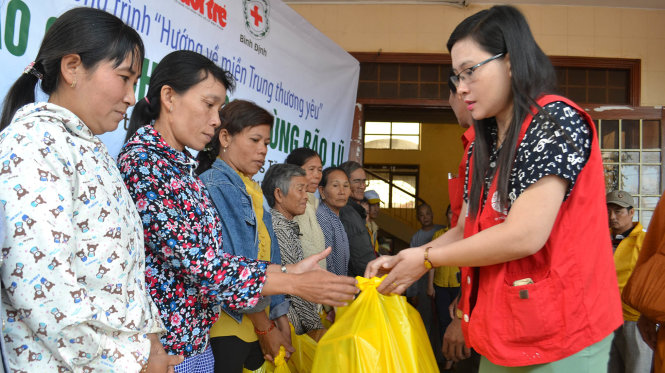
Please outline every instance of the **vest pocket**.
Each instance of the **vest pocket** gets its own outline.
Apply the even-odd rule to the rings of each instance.
[[[504,332],[504,337],[509,341],[521,344],[546,341],[560,333],[560,329],[564,326],[562,312],[562,288],[560,283],[549,276],[537,282],[516,286],[503,285],[504,291],[504,299],[510,313],[506,315],[507,319],[504,325],[508,328]]]

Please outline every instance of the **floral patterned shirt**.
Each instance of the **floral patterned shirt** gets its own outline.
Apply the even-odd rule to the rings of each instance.
[[[146,263],[146,279],[151,295],[159,309],[167,330],[162,342],[168,353],[181,354],[187,357],[203,353],[208,343],[209,330],[218,317],[219,305],[224,304],[230,309],[251,308],[257,304],[266,278],[267,263],[229,255],[222,251],[221,221],[203,183],[193,174],[197,163],[186,151],[180,152],[171,147],[151,125],[146,125],[138,130],[121,151],[118,162],[122,176],[142,218],[145,237]]]
[[[3,334],[7,347],[9,366],[16,372],[138,372],[148,359],[151,346],[146,334],[164,332],[158,309],[146,292],[143,238],[139,216],[113,159],[102,142],[72,112],[51,103],[36,103],[27,105],[18,110],[11,124],[0,133],[0,201],[6,211],[0,217],[7,228],[6,238],[1,243],[4,264],[2,268]]]

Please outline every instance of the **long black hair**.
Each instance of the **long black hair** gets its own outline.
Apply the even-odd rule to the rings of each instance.
[[[140,71],[144,56],[144,45],[138,33],[120,19],[104,11],[86,7],[80,7],[69,10],[56,19],[44,36],[39,50],[35,59],[32,73],[28,70],[19,77],[9,90],[4,100],[2,114],[0,121],[0,131],[8,126],[16,111],[21,107],[35,101],[35,87],[41,77],[41,90],[50,96],[58,89],[60,82],[61,57],[71,54],[78,54],[81,59],[82,66],[88,70],[94,68],[99,62],[107,60],[114,62],[114,67],[118,67],[127,57],[131,55],[132,67],[135,71]],[[140,66],[133,66],[136,62]]]
[[[229,91],[235,89],[235,83],[231,74],[215,64],[210,59],[196,52],[185,50],[179,50],[170,53],[163,58],[152,73],[149,84],[148,92],[144,98],[137,102],[133,110],[127,132],[125,143],[141,127],[159,118],[161,103],[161,91],[163,86],[170,86],[177,94],[183,94],[192,87],[207,78],[209,73]]]
[[[549,59],[536,43],[525,18],[517,9],[511,6],[495,6],[489,9],[481,11],[467,18],[456,27],[446,44],[449,52],[458,41],[470,38],[491,55],[505,53],[504,58],[510,58],[511,80],[511,87],[513,98],[513,109],[511,122],[497,160],[497,189],[501,206],[507,206],[509,202],[508,192],[510,175],[516,151],[516,147],[522,122],[529,113],[531,106],[543,111],[536,101],[543,94],[554,92],[556,81],[555,71]],[[469,213],[474,216],[479,209],[481,192],[487,173],[492,142],[491,129],[497,125],[494,117],[473,121],[476,138],[473,148],[473,172],[469,195]]]
[[[219,154],[221,146],[219,139],[220,132],[224,128],[232,137],[243,130],[243,129],[260,125],[268,124],[272,130],[274,120],[274,116],[264,109],[253,102],[246,100],[236,99],[223,107],[220,111],[221,126],[216,129],[212,139],[203,150],[198,153],[197,158],[199,164],[195,172],[201,174],[210,168]]]

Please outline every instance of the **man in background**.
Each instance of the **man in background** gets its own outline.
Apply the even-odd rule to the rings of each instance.
[[[430,280],[430,274],[428,273],[423,276],[406,290],[406,296],[419,312],[431,342],[433,349],[436,349],[438,336],[438,332],[434,326],[433,301],[434,294],[429,294],[428,291]],[[441,225],[434,224],[433,219],[433,213],[430,205],[423,203],[417,207],[417,218],[421,225],[421,229],[416,232],[412,237],[410,243],[410,247],[416,247],[424,245],[432,241],[434,233],[445,227]]]
[[[354,161],[347,161],[340,165],[347,175],[349,180],[351,192],[347,205],[340,210],[340,219],[348,236],[350,254],[348,274],[353,277],[358,276],[363,276],[367,265],[370,261],[376,258],[370,235],[366,227],[366,221],[367,211],[359,204],[364,198],[364,193],[368,183],[367,177],[361,165]]]
[[[437,343],[442,341],[446,329],[455,316],[450,314],[449,308],[459,295],[460,285],[460,272],[458,267],[454,266],[439,266],[429,271],[429,279],[428,295],[434,296],[436,307],[435,307],[438,324],[438,336],[435,347],[435,351],[443,346]],[[446,210],[446,214],[448,226],[435,232],[432,239],[434,240],[446,232],[451,228],[452,214],[450,203]],[[453,365],[453,360],[447,359],[442,370],[450,370]]]
[[[379,216],[380,206],[381,200],[379,195],[376,191],[372,190],[366,190],[364,195],[368,203],[368,207],[367,228],[370,234],[372,244],[376,255],[383,255],[387,252],[382,252],[382,248],[379,242],[378,233],[379,227],[375,219]]]
[[[635,201],[630,193],[616,189],[606,195],[609,223],[614,253],[614,259],[619,287],[619,291],[622,292],[636,264],[646,234],[645,230],[640,222],[633,222]],[[640,316],[639,312],[626,304],[622,302],[624,324],[615,331],[611,349],[608,373],[650,372],[653,352],[643,340],[637,326],[637,322]]]

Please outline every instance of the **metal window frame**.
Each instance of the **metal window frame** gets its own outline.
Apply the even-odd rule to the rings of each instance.
[[[404,209],[408,207],[393,207],[393,189],[397,189],[406,194],[410,194],[409,192],[395,185],[394,184],[394,175],[414,176],[415,178],[414,207],[415,208],[420,201],[419,194],[419,185],[420,165],[414,164],[377,164],[373,163],[371,164],[364,164],[363,166],[365,169],[373,174],[388,173],[387,183],[389,187],[389,194],[386,208],[397,209]],[[397,168],[402,168],[413,169],[414,173],[398,172],[394,171]],[[379,180],[386,182],[386,180]]]
[[[421,143],[422,129],[422,122],[418,122],[418,135],[402,134],[397,134],[397,136],[412,136],[418,138],[418,145],[417,149],[397,149],[393,147],[393,135],[394,137],[393,128],[393,123],[417,123],[415,122],[400,122],[390,121],[390,133],[376,133],[366,134],[366,125],[363,126],[363,132],[362,134],[363,138],[362,143],[364,148],[376,150],[387,150],[410,151],[420,151],[422,142]],[[367,147],[365,136],[367,135],[387,135],[389,139],[389,148],[377,148]]]
[[[627,165],[636,165],[639,167],[638,180],[638,192],[633,194],[633,198],[639,198],[638,206],[633,206],[636,212],[634,219],[641,221],[647,220],[643,216],[643,212],[648,211],[652,212],[655,208],[649,208],[643,207],[643,197],[654,197],[659,198],[661,194],[642,194],[642,166],[659,166],[661,171],[659,182],[659,189],[663,190],[663,180],[662,176],[663,166],[663,152],[662,148],[663,144],[661,141],[661,148],[657,150],[645,150],[643,140],[644,133],[643,126],[645,119],[599,119],[597,122],[600,147],[601,152],[616,152],[618,155],[618,162],[603,162],[604,165],[617,165],[617,188],[621,190],[625,190],[623,183],[623,171],[622,166]],[[623,120],[639,121],[639,149],[624,148],[622,143],[623,129]],[[603,122],[609,120],[618,121],[618,148],[603,148],[602,134]],[[661,162],[644,162],[643,153],[656,153],[657,151],[661,156]],[[639,153],[639,160],[637,163],[633,162],[625,162],[622,155],[629,152]]]

